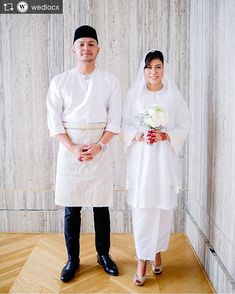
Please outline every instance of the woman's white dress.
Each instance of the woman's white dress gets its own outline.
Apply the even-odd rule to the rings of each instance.
[[[124,107],[122,133],[127,154],[127,181],[126,181],[128,193],[127,198],[127,202],[132,208],[132,217],[134,238],[137,256],[141,259],[154,260],[156,252],[167,250],[170,236],[173,213],[173,208],[177,206],[177,197],[181,184],[179,173],[178,153],[182,147],[188,132],[189,126],[189,112],[184,100],[178,92],[174,94],[169,88],[169,84],[166,81],[162,90],[155,92],[151,92],[145,87],[141,97],[135,101],[135,97],[128,97]],[[168,133],[170,137],[170,141],[163,141],[149,145],[145,142],[138,142],[133,140],[135,136],[139,131],[143,131],[148,129],[139,125],[136,115],[146,107],[151,107],[157,105],[165,109],[169,115],[169,122],[162,131]]]

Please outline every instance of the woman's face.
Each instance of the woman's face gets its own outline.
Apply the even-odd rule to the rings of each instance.
[[[145,78],[147,83],[147,87],[151,90],[153,87],[153,89],[157,89],[162,87],[162,80],[164,72],[164,66],[162,62],[158,59],[153,59],[147,66],[144,70]]]

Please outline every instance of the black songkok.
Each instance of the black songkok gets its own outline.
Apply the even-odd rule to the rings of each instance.
[[[75,32],[74,37],[74,39],[73,44],[77,39],[82,38],[83,38],[87,37],[95,39],[97,42],[98,44],[98,39],[96,31],[93,27],[87,25],[83,25],[83,26],[78,27]]]

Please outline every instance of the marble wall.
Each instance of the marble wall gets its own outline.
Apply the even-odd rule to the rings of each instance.
[[[0,230],[12,232],[24,231],[29,232],[61,232],[63,228],[63,210],[54,205],[54,184],[57,148],[57,142],[49,137],[46,122],[46,113],[45,98],[51,77],[74,66],[75,62],[71,49],[74,31],[79,25],[90,24],[96,28],[99,36],[101,51],[98,60],[98,65],[103,69],[112,72],[119,78],[124,95],[135,76],[142,56],[149,48],[157,48],[163,51],[167,60],[173,68],[173,75],[184,96],[188,99],[189,65],[189,0],[147,0],[143,1],[133,0],[74,0],[64,2],[64,15],[0,15],[0,41],[1,45],[0,112],[1,121],[0,136],[0,155],[1,159],[0,180]],[[112,226],[112,232],[131,232],[131,219],[130,212],[125,203],[125,157],[122,150],[122,146],[119,136],[111,144],[113,158],[115,205],[111,210]],[[176,211],[173,231],[183,231],[185,218],[184,208],[185,184],[179,200],[179,206]],[[86,209],[83,213],[82,232],[88,232],[93,231],[92,211]],[[187,160],[182,152],[181,161],[186,184],[186,175],[185,170]]]
[[[188,192],[186,220],[186,233],[215,287],[218,292],[235,292],[235,233],[235,216],[234,212],[235,206],[235,186],[234,182],[235,170],[235,118],[233,112],[235,108],[235,58],[235,42],[234,33],[235,23],[234,19],[235,7],[235,2],[231,0],[215,0],[206,1],[190,1],[190,86],[189,103],[192,115],[192,124],[189,138],[188,185]]]

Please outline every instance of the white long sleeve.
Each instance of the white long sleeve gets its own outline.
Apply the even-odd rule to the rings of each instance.
[[[115,133],[120,133],[121,115],[122,101],[120,87],[116,78],[112,75],[96,68],[90,75],[81,75],[76,68],[57,75],[52,81],[47,95],[48,125],[51,136],[61,133],[65,133],[65,130],[63,126],[64,123],[81,124],[106,123],[106,130]]]
[[[170,137],[170,140],[172,145],[174,149],[177,154],[181,151],[182,148],[189,131],[190,123],[190,116],[188,108],[184,100],[184,99],[179,98],[176,105],[176,114],[174,127],[167,132]]]
[[[133,106],[131,104],[130,100],[127,100],[124,105],[123,109],[122,128],[122,134],[121,132],[122,139],[124,143],[124,149],[126,153],[129,147],[130,147],[132,143],[134,138],[138,132],[138,130],[134,124],[133,123],[134,116],[132,110],[133,110]]]
[[[115,133],[120,133],[121,118],[122,108],[122,103],[120,86],[117,80],[115,79],[113,82],[111,95],[108,101],[108,115],[106,129],[104,130]]]
[[[58,91],[55,79],[54,78],[51,82],[47,96],[47,111],[48,109],[47,116],[48,125],[50,132],[50,136],[54,136],[61,133],[65,133],[65,130],[63,126],[62,119],[63,104],[63,100],[61,96],[61,93]]]

